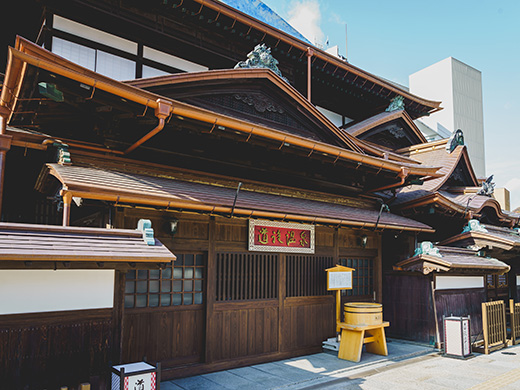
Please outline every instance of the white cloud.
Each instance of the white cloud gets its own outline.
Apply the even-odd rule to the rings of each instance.
[[[318,44],[323,44],[325,40],[325,35],[320,26],[321,20],[320,3],[316,0],[297,0],[290,3],[288,13],[289,17],[287,21],[297,30],[311,42]]]

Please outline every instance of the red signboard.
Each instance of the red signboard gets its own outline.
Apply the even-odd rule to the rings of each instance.
[[[250,226],[249,249],[257,251],[274,251],[285,252],[308,253],[314,253],[314,225],[308,225],[289,223],[254,220],[250,220]]]

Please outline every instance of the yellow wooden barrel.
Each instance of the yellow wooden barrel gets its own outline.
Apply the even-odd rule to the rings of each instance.
[[[344,307],[345,323],[352,325],[377,325],[382,324],[382,304],[377,303],[361,302],[352,302],[348,303],[345,303]]]

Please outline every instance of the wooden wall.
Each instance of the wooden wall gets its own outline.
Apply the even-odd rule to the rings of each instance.
[[[0,363],[0,388],[13,390],[18,389],[55,389],[65,386],[72,388],[82,382],[89,382],[98,389],[104,389],[106,385],[104,381],[110,369],[110,354],[112,346],[112,309],[98,309],[76,311],[7,315],[2,317],[0,324],[0,349],[2,356]]]
[[[437,309],[437,320],[440,325],[439,333],[442,340],[444,337],[442,324],[443,316],[470,316],[470,324],[472,340],[482,339],[482,310],[481,303],[487,301],[485,289],[467,289],[465,290],[437,290],[435,294]]]
[[[486,293],[485,289],[436,290],[432,293],[431,282],[431,276],[399,272],[387,272],[385,276],[384,285],[383,318],[391,323],[386,332],[390,337],[394,337],[432,344],[438,339],[441,343],[443,339],[443,316],[471,316],[471,329],[472,341],[481,336],[482,328],[481,303],[486,301]],[[435,309],[433,298],[435,298]]]
[[[162,361],[164,378],[171,378],[241,366],[321,351],[323,341],[335,335],[335,296],[324,290],[325,269],[338,263],[340,258],[372,258],[375,295],[380,302],[382,292],[382,279],[380,250],[381,240],[379,234],[370,231],[316,226],[316,255],[292,255],[281,253],[247,252],[248,220],[203,215],[122,208],[115,215],[115,227],[134,228],[140,218],[150,219],[156,236],[176,254],[202,252],[206,260],[203,305],[124,309],[122,329],[122,361],[126,362],[147,357],[148,361]],[[168,221],[173,218],[179,219],[178,229],[173,238],[168,231]],[[228,275],[240,275],[237,283],[222,279],[223,269]],[[358,238],[365,233],[369,237],[366,248],[360,247]],[[362,300],[373,299],[372,291]],[[319,286],[307,281],[316,280]],[[357,297],[344,297],[346,301]]]
[[[430,277],[424,276],[420,274],[408,274],[392,272],[387,272],[384,277],[383,310],[383,318],[391,323],[387,330],[388,336],[392,337],[405,339],[429,343],[433,343],[436,335]]]

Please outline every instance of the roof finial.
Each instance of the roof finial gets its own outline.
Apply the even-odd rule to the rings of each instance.
[[[432,242],[428,241],[422,241],[416,249],[414,255],[414,256],[423,255],[428,255],[438,257],[442,257],[442,256],[439,251],[439,249],[434,246]]]
[[[389,112],[390,112],[398,110],[402,110],[405,108],[404,101],[404,97],[399,95],[397,95],[392,99],[390,104],[386,110],[384,111]]]
[[[464,142],[464,138],[463,133],[461,129],[458,129],[454,132],[453,132],[446,145],[446,151],[449,153],[453,152],[458,145],[465,145]]]
[[[248,57],[246,61],[241,61],[233,68],[267,68],[271,70],[275,73],[285,81],[288,82],[288,80],[282,76],[281,72],[277,66],[279,61],[274,58],[271,54],[271,49],[263,43],[256,45],[254,50],[250,52],[247,56]]]
[[[481,189],[477,192],[477,194],[491,197],[492,196],[494,192],[495,184],[496,183],[492,182],[494,175],[490,175],[482,184],[482,185]]]

